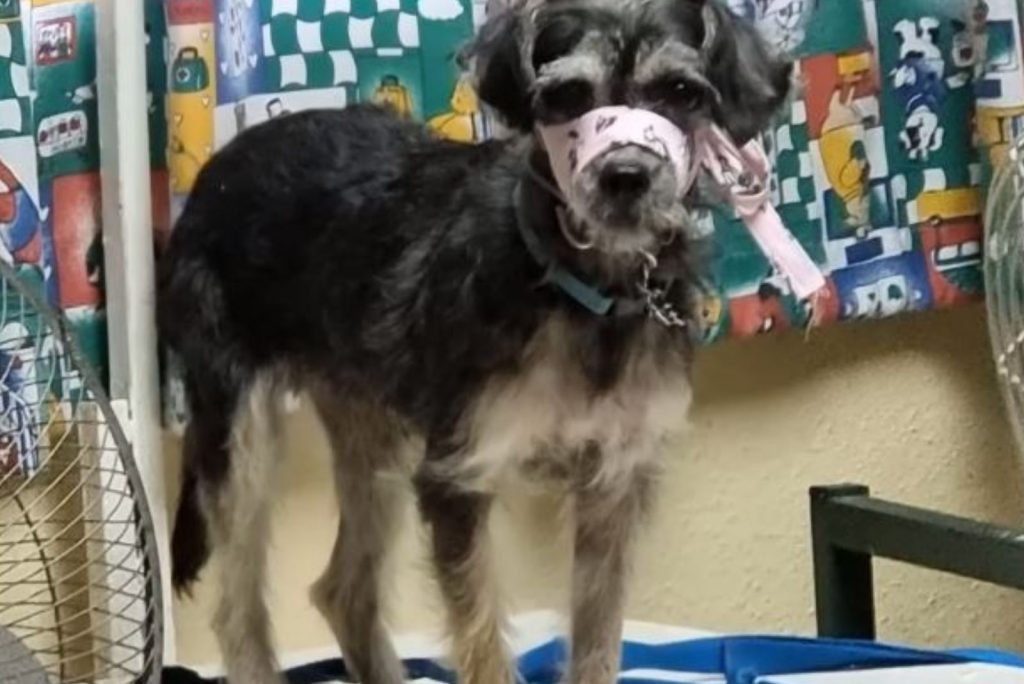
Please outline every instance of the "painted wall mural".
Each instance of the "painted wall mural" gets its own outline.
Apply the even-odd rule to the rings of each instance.
[[[773,198],[790,228],[827,273],[833,294],[824,317],[827,322],[874,318],[974,301],[981,296],[981,204],[989,152],[997,157],[1013,135],[1024,108],[1018,13],[1014,0],[904,0],[723,0],[737,13],[755,22],[772,44],[797,56],[803,93],[763,138],[774,164]],[[491,128],[469,83],[460,78],[452,56],[486,14],[485,2],[450,0],[165,0],[168,20],[168,163],[173,194],[180,202],[208,156],[246,127],[295,110],[368,101],[386,103],[405,116],[423,120],[441,135],[468,142],[488,137]],[[808,311],[791,294],[734,216],[719,211],[703,217],[702,232],[715,243],[715,259],[703,306],[707,342],[730,336],[751,336],[807,324]]]
[[[848,321],[957,305],[981,297],[983,188],[992,166],[1024,128],[1024,70],[1020,11],[1014,0],[720,0],[756,23],[774,45],[796,55],[803,89],[791,107],[763,137],[774,164],[773,198],[790,228],[828,275],[832,293],[825,320]],[[468,81],[462,78],[453,57],[485,16],[485,0],[146,0],[152,184],[157,239],[162,241],[204,162],[240,131],[274,117],[313,107],[343,107],[354,102],[383,102],[452,139],[469,142],[490,137],[493,129]],[[96,77],[96,9],[92,0],[0,0],[0,254],[68,315],[92,359],[102,368],[106,360],[100,221],[99,134]],[[737,219],[724,210],[703,216],[700,229],[716,248],[702,311],[708,343],[729,336],[751,336],[805,325],[808,311],[792,297]],[[0,355],[26,357],[0,329]]]
[[[88,358],[102,375],[107,365],[106,321],[102,288],[102,254],[100,173],[96,51],[96,9],[92,0],[0,0],[0,259],[14,266],[23,282],[64,314]],[[66,402],[75,401],[82,383],[64,355],[54,355],[54,340],[44,320],[15,290],[3,287],[0,293],[0,476],[17,470],[30,474],[41,464],[43,436],[38,426],[66,414]]]
[[[982,293],[982,187],[990,161],[986,149],[996,158],[1005,150],[1007,136],[980,133],[990,90],[1012,107],[1021,105],[1020,27],[1016,2],[1001,0],[727,0],[733,10],[754,20],[774,43],[796,55],[803,88],[799,98],[764,138],[775,164],[773,197],[789,226],[829,276],[833,296],[825,319],[835,321],[873,318],[954,305],[979,299]],[[734,217],[715,213],[708,221],[718,246],[715,278],[710,288],[706,337],[711,341],[730,334],[744,336],[805,325],[807,311],[793,300]],[[999,56],[989,48],[993,34],[1001,36]],[[988,85],[995,77],[1002,87]]]

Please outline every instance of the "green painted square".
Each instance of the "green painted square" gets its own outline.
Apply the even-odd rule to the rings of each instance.
[[[14,82],[13,69],[25,69],[24,65],[16,63],[10,60],[0,58],[0,99],[9,99],[19,96]],[[25,76],[29,76],[26,71]]]
[[[869,42],[865,12],[864,0],[819,0],[817,9],[812,17],[807,29],[805,40],[797,52],[797,56],[802,57],[825,54],[846,52],[863,48]],[[901,4],[905,0],[879,0],[879,4]]]
[[[789,151],[778,154],[776,159],[775,172],[779,179],[799,177],[800,173],[800,156],[798,152]]]
[[[716,218],[716,234],[719,244],[728,246],[721,250],[716,266],[717,279],[724,292],[731,293],[744,290],[761,282],[769,271],[770,265],[742,222],[732,218]]]
[[[106,386],[108,382],[108,368],[109,356],[106,314],[102,311],[88,311],[75,314],[68,322],[69,331],[76,339],[86,362],[99,372],[101,385]],[[79,397],[71,396],[67,399],[76,400]]]
[[[376,0],[351,0],[351,15],[360,18],[367,18],[378,14]]]
[[[274,18],[270,23],[270,37],[274,55],[289,55],[302,53],[298,38],[297,21],[296,16],[282,15]]]
[[[308,22],[321,20],[325,14],[325,0],[299,0],[297,4],[298,6],[298,19]]]
[[[472,8],[469,0],[461,0],[464,11],[456,19],[448,21],[435,21],[420,19],[419,28],[421,46],[420,51],[424,66],[424,107],[428,117],[443,113],[449,110],[452,93],[460,74],[456,59],[457,53],[473,36]]]
[[[799,152],[805,152],[809,150],[810,146],[810,136],[809,127],[804,125],[790,125],[790,135],[794,149]]]
[[[26,36],[24,27],[22,21],[13,21],[5,24],[10,34],[11,42],[11,54],[9,58],[13,62],[24,65],[27,65],[26,40]]]
[[[146,0],[145,11],[145,19],[148,38],[146,47],[147,67],[147,85],[150,92],[159,95],[167,93],[167,68],[164,56],[164,47],[167,36],[167,27],[162,0]]]
[[[341,13],[332,13],[325,16],[321,25],[321,39],[325,50],[341,50],[350,48],[348,27],[349,21],[349,15]]]
[[[402,44],[399,38],[398,28],[400,13],[396,11],[388,11],[376,14],[373,25],[372,34],[374,47],[378,49],[403,48]]]
[[[814,179],[809,177],[802,177],[798,182],[798,195],[806,202],[810,202],[815,200],[817,196],[817,189]]]
[[[305,58],[307,73],[307,88],[324,88],[333,87],[335,75],[334,63],[329,54],[325,53],[306,54]]]
[[[21,15],[21,6],[22,0],[3,0],[0,4],[0,20],[11,20],[19,18]]]
[[[167,36],[167,25],[164,11],[163,0],[145,0],[145,20],[148,39],[146,47],[147,63],[147,86],[151,104],[149,119],[150,162],[153,169],[166,169],[167,130],[166,119],[167,67],[164,57],[164,47]]]

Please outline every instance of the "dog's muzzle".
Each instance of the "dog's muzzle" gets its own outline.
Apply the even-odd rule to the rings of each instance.
[[[654,166],[668,165],[675,177],[675,183],[683,195],[691,187],[696,177],[697,169],[692,138],[668,120],[653,112],[621,106],[597,108],[568,123],[539,127],[539,132],[549,156],[554,176],[560,190],[567,197],[572,197],[582,178],[597,177],[599,190],[606,196],[623,199],[638,198],[650,190],[657,170]]]

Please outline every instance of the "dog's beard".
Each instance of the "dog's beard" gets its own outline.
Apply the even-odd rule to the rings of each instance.
[[[602,253],[614,258],[633,258],[642,253],[656,254],[663,246],[672,242],[684,233],[690,214],[681,199],[665,208],[646,205],[640,208],[636,220],[628,223],[621,223],[585,202],[575,202],[570,198],[570,211],[565,218],[564,230],[570,243],[578,247],[584,246],[588,249]]]

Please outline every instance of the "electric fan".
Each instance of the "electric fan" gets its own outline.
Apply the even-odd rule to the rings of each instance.
[[[135,682],[158,683],[162,640],[162,614],[159,569],[153,526],[129,445],[98,380],[69,331],[69,322],[46,303],[44,280],[36,267],[16,268],[0,260],[0,683],[24,682],[29,684]]]

